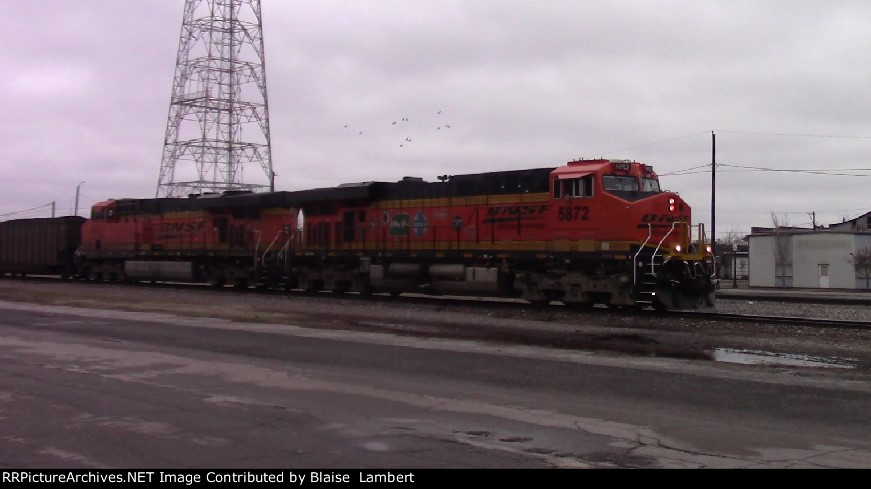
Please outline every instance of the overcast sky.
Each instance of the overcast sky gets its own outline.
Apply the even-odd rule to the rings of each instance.
[[[276,189],[289,190],[331,186],[350,181],[393,180],[412,175],[434,180],[437,175],[555,166],[583,156],[639,160],[655,167],[664,188],[679,192],[693,207],[693,221],[710,222],[712,130],[717,136],[717,234],[770,225],[772,211],[791,225],[809,225],[814,211],[819,225],[837,222],[871,211],[871,1],[638,1],[264,0],[262,4]],[[184,0],[3,0],[0,21],[0,148],[0,215],[57,202],[58,215],[71,214],[77,184],[82,181],[79,213],[105,198],[151,198],[156,191]],[[854,176],[748,171],[735,166],[780,169],[842,169]],[[48,217],[47,209],[10,217]],[[674,175],[668,173],[701,166],[696,174]]]

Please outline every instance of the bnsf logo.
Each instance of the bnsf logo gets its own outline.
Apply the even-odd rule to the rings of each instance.
[[[690,220],[688,216],[673,216],[665,214],[660,215],[650,213],[652,214],[646,214],[640,219],[644,223],[670,223]]]
[[[645,227],[649,224],[664,226],[672,223],[684,221],[689,222],[690,218],[689,216],[671,216],[667,214],[644,214],[641,218],[641,224],[638,225],[638,228]]]
[[[544,214],[548,209],[550,205],[528,205],[522,206],[518,205],[514,206],[492,207],[488,209],[487,216],[491,218],[502,217],[512,217],[535,216]]]
[[[523,205],[492,207],[488,208],[486,217],[483,222],[486,223],[496,223],[520,220],[533,220],[542,219],[549,208],[549,205],[543,204],[541,205]]]
[[[194,232],[202,230],[204,226],[203,220],[198,222],[185,222],[163,223],[161,224],[160,231],[164,233],[177,232]]]

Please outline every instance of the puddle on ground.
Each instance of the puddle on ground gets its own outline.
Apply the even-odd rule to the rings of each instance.
[[[774,365],[827,368],[855,369],[858,363],[857,359],[831,357],[816,357],[807,355],[778,353],[765,351],[730,349],[726,348],[717,348],[712,351],[712,360],[721,362],[756,365]]]

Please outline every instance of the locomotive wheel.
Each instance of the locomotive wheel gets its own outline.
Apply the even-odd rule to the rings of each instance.
[[[579,310],[587,309],[591,309],[595,307],[595,303],[591,302],[564,302],[565,306],[570,307],[568,308]]]
[[[323,285],[321,281],[317,280],[304,280],[300,281],[301,287],[306,294],[311,294],[319,292],[322,288]]]
[[[333,283],[331,291],[335,294],[342,294],[348,292],[351,288],[351,284],[346,281],[337,281]]]
[[[225,286],[226,282],[225,278],[221,276],[220,277],[217,276],[213,277],[209,280],[209,285],[216,288],[221,288]]]

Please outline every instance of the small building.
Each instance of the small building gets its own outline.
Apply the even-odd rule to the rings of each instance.
[[[827,229],[765,228],[754,228],[749,236],[750,250],[750,286],[766,287],[866,289],[866,279],[851,263],[852,255],[865,248],[871,248],[871,234],[868,230],[868,221],[860,218],[840,224],[848,225],[840,228],[832,227]],[[856,221],[857,230],[850,228],[852,221]],[[866,226],[859,231],[858,226]]]
[[[833,231],[864,232],[871,231],[871,211],[865,214],[851,220],[842,222],[842,223],[831,224],[828,229]]]

